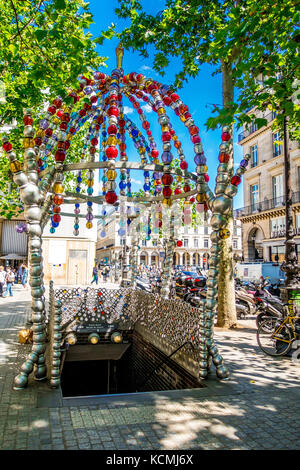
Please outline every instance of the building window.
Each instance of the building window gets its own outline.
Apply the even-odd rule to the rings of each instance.
[[[146,246],[147,242],[144,238],[142,241],[142,246]]]
[[[281,155],[281,143],[279,143],[281,140],[280,132],[277,132],[273,134],[273,157],[277,157],[277,156]]]
[[[258,164],[258,160],[257,145],[255,145],[250,147],[251,161],[251,166],[252,168],[257,166]]]
[[[198,239],[194,239],[194,248],[198,248]]]
[[[274,203],[276,205],[278,201],[278,203],[282,203],[283,189],[283,176],[282,174],[277,176],[272,177],[272,187]]]
[[[209,246],[209,240],[208,239],[204,239],[204,248],[208,248]]]
[[[237,249],[238,247],[238,243],[237,239],[233,239],[233,249]]]
[[[251,133],[254,133],[257,129],[257,124],[256,124],[254,119],[253,118],[251,125]]]
[[[298,190],[300,193],[300,166],[297,168],[298,172]]]
[[[153,246],[157,246],[157,240],[152,240],[152,244]]]
[[[208,226],[204,226],[204,235],[208,235]]]
[[[233,227],[233,235],[236,236],[238,235],[237,231],[237,227]]]
[[[271,238],[275,238],[284,237],[285,235],[285,217],[278,217],[280,218],[271,219],[270,224],[270,228]]]
[[[252,210],[256,210],[258,208],[259,198],[259,185],[257,184],[250,186],[250,196],[251,206]]]
[[[188,239],[184,239],[184,247],[188,247]]]

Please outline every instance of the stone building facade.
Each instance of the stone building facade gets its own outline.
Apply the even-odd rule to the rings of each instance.
[[[173,262],[174,265],[199,266],[204,269],[208,268],[209,260],[209,251],[211,244],[210,238],[211,228],[208,222],[196,227],[189,226],[180,228],[180,239],[182,242],[182,247],[176,247]],[[96,254],[98,264],[103,263],[114,264],[115,260],[119,260],[124,249],[121,244],[121,240],[118,234],[119,226],[119,218],[116,212],[108,221],[105,228],[106,236],[101,238],[102,225],[98,224],[98,230]],[[142,264],[156,266],[162,266],[165,256],[165,249],[162,243],[157,245],[155,240],[140,240],[138,252],[138,265]],[[235,259],[240,259],[242,255],[241,222],[235,221],[233,237],[233,248]],[[130,237],[126,237],[127,257],[128,262],[128,252],[131,246]]]
[[[239,134],[238,139],[239,143],[243,148],[243,155],[251,154],[248,168],[244,176],[244,207],[235,211],[235,216],[242,222],[243,236],[243,252],[245,261],[265,260],[264,261],[280,262],[284,260],[285,246],[285,220],[284,161],[282,135],[272,130],[275,114],[269,111],[265,113],[260,113],[258,117],[263,117],[268,120],[268,125],[259,129],[254,124]],[[298,142],[289,142],[293,197],[293,218],[298,255],[300,259],[300,151]]]

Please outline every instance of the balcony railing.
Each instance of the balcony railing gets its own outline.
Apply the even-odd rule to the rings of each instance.
[[[273,231],[272,230],[270,238],[284,238],[286,236],[286,232],[284,228],[283,230]],[[300,227],[294,229],[294,235],[300,235]]]
[[[267,200],[257,203],[252,204],[249,206],[234,210],[234,217],[238,218],[241,217],[246,216],[273,209],[285,206],[285,196],[280,196],[280,197]],[[300,202],[300,191],[293,193],[292,198],[292,203],[294,204]]]
[[[257,125],[253,124],[251,124],[249,128],[238,134],[238,142],[240,142],[244,139],[258,130],[258,129]],[[273,121],[275,118],[274,113],[272,112],[263,117],[263,119],[266,119],[268,123],[269,122]]]

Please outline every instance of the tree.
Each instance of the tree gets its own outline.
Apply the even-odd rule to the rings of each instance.
[[[291,118],[290,123],[299,121],[299,106],[290,103],[286,104],[283,98],[283,90],[291,89],[295,74],[300,72],[296,69],[298,53],[299,34],[296,30],[296,26],[299,22],[299,13],[294,0],[284,2],[263,0],[259,2],[253,0],[239,1],[228,0],[222,1],[214,0],[210,1],[166,0],[165,9],[155,16],[144,13],[140,0],[119,0],[121,5],[115,12],[122,18],[130,18],[131,23],[119,36],[124,46],[138,50],[144,57],[148,57],[147,45],[154,45],[156,50],[153,65],[154,69],[162,75],[170,62],[170,57],[180,58],[182,66],[176,77],[174,86],[181,87],[186,80],[197,75],[203,63],[215,64],[217,68],[214,73],[222,72],[222,88],[223,108],[216,107],[214,111],[217,116],[209,118],[206,125],[213,129],[220,125],[227,125],[232,129],[234,123],[248,125],[254,118],[259,128],[266,124],[265,120],[247,112],[249,106],[264,109],[266,104],[275,107],[279,104]],[[234,285],[231,238],[224,240],[220,266],[219,291],[218,325],[230,327],[236,325],[236,314],[234,304]],[[268,77],[264,89],[255,80],[260,72]],[[233,148],[229,164],[231,176],[233,174]],[[284,74],[278,79],[278,68],[284,68]],[[234,98],[234,88],[238,88],[239,94]],[[232,218],[228,218],[228,228],[231,228]]]
[[[24,108],[32,108],[34,118],[38,119],[39,114],[43,111],[45,103],[60,95],[65,99],[71,89],[78,88],[78,74],[88,74],[92,69],[104,64],[104,59],[98,55],[95,49],[97,43],[101,42],[101,38],[92,39],[88,29],[93,20],[87,3],[82,0],[33,0],[29,1],[15,0],[0,0],[0,26],[1,30],[0,45],[0,82],[2,94],[0,105],[0,127],[7,126],[11,127],[11,123],[22,121]],[[8,162],[6,158],[0,158],[0,187],[1,195],[0,216],[12,217],[22,211],[15,185],[11,184],[12,180]],[[18,152],[21,146],[20,126],[10,129],[10,140]]]

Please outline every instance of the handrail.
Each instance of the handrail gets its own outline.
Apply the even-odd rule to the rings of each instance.
[[[149,380],[156,371],[170,358],[184,346],[187,344],[190,344],[194,350],[194,346],[191,341],[187,341],[180,346],[162,361],[161,362],[158,366],[153,369],[151,373],[147,376],[145,381],[136,388],[140,388],[144,387]]]

